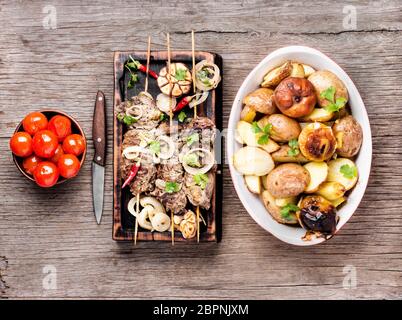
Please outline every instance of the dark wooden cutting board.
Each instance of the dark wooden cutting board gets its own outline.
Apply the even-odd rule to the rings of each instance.
[[[114,161],[113,166],[114,170],[113,179],[114,186],[113,217],[113,239],[117,241],[133,241],[134,235],[135,218],[128,212],[127,207],[128,202],[133,196],[127,188],[121,190],[122,180],[120,171],[122,138],[126,130],[120,122],[114,117],[113,130],[114,134],[113,143]],[[145,74],[138,72],[139,80],[131,89],[126,88],[131,75],[124,66],[130,55],[146,66],[146,51],[141,52],[115,52],[114,57],[114,108],[123,101],[127,100],[144,90]],[[207,242],[218,242],[221,238],[222,200],[222,166],[219,162],[215,177],[215,186],[212,198],[212,207],[208,210],[200,210],[207,223],[207,227],[200,223],[200,241]],[[218,130],[222,130],[222,80],[218,87],[210,92],[208,99],[197,107],[197,116],[204,116],[213,120]],[[152,232],[139,228],[137,241],[171,241],[171,231],[161,233],[157,232]],[[157,51],[151,53],[150,68],[158,73],[166,65],[167,57],[167,51]],[[171,51],[171,62],[182,62],[192,69],[192,58],[191,51]],[[220,68],[222,76],[222,58],[218,55],[213,53],[196,51],[195,55],[196,63],[205,59],[216,64]],[[149,83],[148,92],[155,98],[161,92],[155,79],[149,77]],[[196,237],[188,240],[184,239],[179,231],[175,231],[175,241],[197,241]],[[188,108],[184,109],[189,117],[193,117],[193,110]],[[222,143],[218,143],[215,148],[220,148],[221,159],[223,159]],[[187,207],[195,212],[195,208],[188,203]]]

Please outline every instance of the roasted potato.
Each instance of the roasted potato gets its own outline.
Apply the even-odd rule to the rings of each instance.
[[[267,189],[272,196],[276,198],[282,198],[293,197],[297,196],[305,190],[308,185],[310,181],[310,176],[309,172],[300,165],[292,163],[286,163],[278,166],[269,173],[266,179]]]
[[[295,156],[289,154],[289,150],[291,150],[291,148],[287,145],[281,145],[279,149],[271,154],[272,157],[275,162],[288,162],[301,163],[305,163],[309,161],[308,159],[307,159],[300,153]]]
[[[333,206],[337,208],[339,206],[346,201],[346,197],[343,196],[341,197],[330,201]]]
[[[292,64],[291,62],[292,68],[291,72],[290,77],[294,77],[303,78],[305,77],[304,69],[302,64],[296,62],[292,62]]]
[[[347,191],[354,187],[358,180],[358,171],[356,166],[352,160],[345,158],[336,158],[338,159],[332,160],[328,163],[329,169],[327,181],[334,181],[339,183],[343,185]]]
[[[335,233],[336,227],[337,222],[336,211],[335,207],[329,201],[322,197],[317,195],[314,195],[305,197],[299,204],[300,210],[296,214],[300,224],[302,226],[307,230],[321,233],[325,235],[331,235]]]
[[[273,126],[272,127],[270,138],[278,142],[287,142],[292,139],[297,139],[301,131],[300,125],[297,121],[286,116],[281,114],[273,114],[273,115],[262,117],[258,122],[258,124],[261,128],[265,126],[269,123]]]
[[[330,159],[334,153],[336,148],[337,143],[332,131],[331,127],[325,125],[317,122],[306,126],[301,132],[298,139],[299,147],[301,152],[308,160],[315,161],[324,161]]]
[[[348,101],[348,92],[343,82],[333,73],[327,70],[321,70],[313,73],[307,78],[312,84],[316,93],[317,99],[318,99],[318,103],[320,107],[327,107],[331,102],[321,96],[321,93],[331,87],[335,87],[335,100],[342,97]]]
[[[270,154],[263,150],[257,147],[246,146],[240,149],[234,154],[233,159],[233,164],[237,171],[245,175],[250,175],[263,176],[269,173],[275,166]]]
[[[261,137],[262,133],[254,133],[252,125],[250,123],[243,121],[239,121],[237,125],[236,132],[236,136],[240,137],[236,140],[250,146],[257,147],[259,147],[263,149],[269,153],[273,152],[279,149],[280,147],[276,142],[271,139],[268,139],[267,143],[263,144],[258,144],[258,139]]]
[[[274,220],[275,220],[280,223],[285,224],[298,224],[298,221],[296,215],[297,214],[291,213],[285,216],[281,214],[281,207],[277,206],[275,202],[275,198],[266,190],[264,190],[261,195],[261,198],[265,207]]]
[[[316,71],[314,68],[309,65],[303,64],[302,64],[304,71],[304,76],[307,78],[313,73]]]
[[[329,121],[333,118],[334,114],[333,112],[330,112],[325,109],[321,108],[314,108],[314,110],[308,115],[299,119],[300,121],[313,122],[324,122]]]
[[[317,191],[322,183],[327,179],[328,173],[328,165],[324,162],[310,162],[306,164],[305,163],[304,168],[309,172],[310,176],[310,182],[306,188],[304,192],[309,193],[313,193]]]
[[[252,175],[245,175],[244,177],[246,185],[250,192],[257,194],[261,194],[262,189],[261,186],[261,177]]]
[[[328,182],[324,182],[321,184],[316,192],[317,194],[322,196],[328,200],[332,201],[333,200],[337,199],[343,196],[346,190],[344,186],[338,182],[334,181],[330,181]]]
[[[290,61],[287,61],[282,65],[270,71],[264,76],[263,81],[261,84],[261,87],[274,87],[278,85],[282,80],[290,76],[292,69],[292,65]]]
[[[306,116],[312,112],[317,101],[317,98],[313,86],[307,79],[303,78],[293,77],[289,77],[282,81],[276,88],[274,92],[274,100],[277,107],[282,113],[290,117],[294,118],[298,118]]]
[[[275,104],[273,100],[274,90],[267,88],[260,88],[250,93],[244,98],[243,103],[258,112],[269,115],[275,113],[277,110]]]
[[[240,114],[240,119],[242,120],[250,123],[253,122],[257,114],[256,110],[253,108],[247,105],[245,105],[242,110]]]
[[[340,156],[349,158],[356,155],[360,149],[362,142],[363,138],[363,134],[362,129],[359,123],[351,116],[347,116],[340,119],[335,122],[332,128],[335,136],[337,140],[337,147],[336,151]]]
[[[296,204],[297,200],[297,197],[289,197],[285,198],[276,198],[275,200],[275,204],[280,207],[283,207],[289,204]]]

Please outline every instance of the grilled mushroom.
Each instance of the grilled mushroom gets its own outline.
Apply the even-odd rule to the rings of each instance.
[[[167,67],[161,68],[157,81],[161,92],[168,96],[178,97],[189,92],[191,88],[192,80],[192,75],[187,66],[182,63],[170,63],[170,73],[167,72]]]

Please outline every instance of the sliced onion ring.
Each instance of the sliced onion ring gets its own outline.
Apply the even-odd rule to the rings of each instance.
[[[159,154],[158,155],[159,158],[165,160],[170,159],[174,154],[175,150],[175,146],[173,140],[169,137],[165,135],[162,135],[157,138],[157,141],[161,141],[165,142],[168,146],[168,150],[165,152],[163,152],[162,147]]]
[[[130,160],[139,159],[141,153],[145,153],[146,151],[146,149],[142,147],[138,146],[128,146],[130,147],[126,147],[123,151],[122,154],[126,159]]]
[[[126,110],[126,115],[129,116],[133,117],[134,119],[139,120],[143,115],[143,107],[140,105],[134,105],[130,107]],[[136,115],[132,112],[136,109],[139,110],[139,114],[137,115]]]
[[[156,105],[159,110],[165,113],[169,114],[170,110],[170,107],[173,111],[176,106],[177,102],[176,98],[168,96],[163,93],[159,93],[156,99]]]
[[[209,92],[207,91],[205,91],[201,93],[198,93],[192,97],[192,99],[190,103],[189,102],[189,107],[192,108],[197,105],[201,104],[202,103],[208,98],[209,94]]]
[[[199,90],[204,91],[208,91],[213,89],[216,88],[221,80],[219,67],[217,65],[206,60],[203,60],[198,63],[197,63],[195,67],[196,73],[196,86]],[[197,73],[205,68],[212,69],[213,77],[208,80],[212,83],[209,85],[205,84],[197,77]]]
[[[136,209],[137,204],[136,197],[133,197],[128,203],[127,208],[130,213],[134,216],[138,215],[137,214]]]
[[[207,158],[206,157],[207,164],[202,167],[198,168],[195,168],[190,166],[183,160],[182,161],[183,168],[184,168],[187,173],[194,175],[199,174],[203,174],[207,172],[212,168],[215,163],[215,160],[213,155],[209,150],[201,148],[194,148],[185,153],[182,159],[184,159],[191,153],[198,152],[204,153],[205,154]]]

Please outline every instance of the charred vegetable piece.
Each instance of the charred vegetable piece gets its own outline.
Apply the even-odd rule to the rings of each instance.
[[[302,227],[309,231],[317,232],[326,235],[333,235],[336,229],[337,219],[336,210],[332,203],[320,196],[314,195],[312,196],[308,196],[301,201],[300,206],[301,210],[297,212],[297,217]]]

